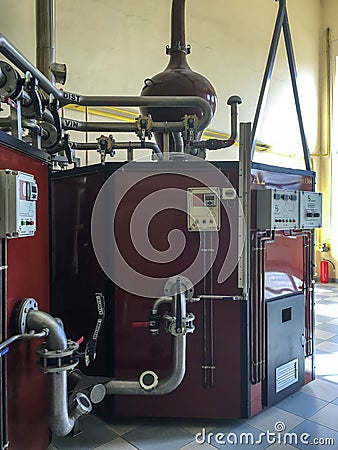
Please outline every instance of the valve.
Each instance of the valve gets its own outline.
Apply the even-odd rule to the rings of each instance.
[[[137,131],[136,133],[139,138],[140,138],[141,142],[141,146],[144,146],[145,140],[147,136],[150,140],[152,135],[151,131],[153,123],[151,117],[152,116],[139,116],[136,120]]]
[[[112,135],[106,136],[102,135],[97,139],[98,145],[98,153],[100,154],[101,158],[101,164],[105,166],[105,162],[106,156],[108,153],[111,157],[115,155],[115,151],[113,149],[113,145],[115,141]]]
[[[183,119],[184,126],[183,137],[185,141],[189,143],[189,145],[192,145],[193,141],[195,140],[197,131],[198,123],[198,117],[195,115],[185,115],[184,120]]]
[[[27,105],[27,110],[31,105],[32,111],[32,117],[37,118],[41,118],[44,106],[43,106],[41,98],[39,94],[39,90],[38,81],[35,77],[32,77],[31,72],[26,72],[25,81],[26,90],[30,97],[31,101],[29,105]],[[26,107],[24,102],[22,106]],[[26,117],[28,117],[27,114],[26,112]]]

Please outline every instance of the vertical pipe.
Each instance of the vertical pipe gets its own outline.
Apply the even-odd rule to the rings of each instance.
[[[53,84],[55,81],[54,77],[50,69],[50,65],[55,61],[55,4],[54,0],[36,0],[36,66]]]

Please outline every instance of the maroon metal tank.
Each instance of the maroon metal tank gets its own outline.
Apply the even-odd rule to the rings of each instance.
[[[215,112],[217,99],[215,91],[210,82],[202,75],[192,70],[187,61],[187,56],[190,52],[190,46],[186,46],[185,31],[185,0],[173,0],[172,4],[171,25],[171,47],[166,46],[166,53],[171,56],[168,65],[163,72],[145,80],[145,84],[140,95],[149,96],[199,96],[206,100],[211,106],[213,113]],[[143,107],[140,112],[144,115],[151,114],[153,121],[180,121],[185,114],[195,114],[199,117],[202,117],[198,108],[147,108]],[[163,149],[163,144],[162,133],[155,133],[155,138],[159,146]],[[202,136],[197,136],[198,139]]]

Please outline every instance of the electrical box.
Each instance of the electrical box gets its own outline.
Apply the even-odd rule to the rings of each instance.
[[[322,226],[322,194],[320,193],[301,191],[300,193],[299,214],[300,228],[310,229],[317,228]]]
[[[269,189],[257,191],[257,229],[274,229],[278,230],[283,229],[294,229],[299,228],[299,202],[300,192],[291,190]]]
[[[38,187],[36,182],[34,176],[23,172],[6,169],[7,170],[0,170],[0,237],[5,238],[33,236],[36,230],[36,204],[38,197]]]
[[[214,188],[209,187],[205,188],[188,188],[188,231],[218,231],[220,228],[220,189],[216,187]]]

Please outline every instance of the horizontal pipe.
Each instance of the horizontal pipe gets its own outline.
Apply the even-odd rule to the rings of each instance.
[[[159,159],[163,159],[163,155],[159,147],[156,143],[152,142],[146,142],[142,143],[138,141],[135,142],[131,141],[127,141],[125,142],[116,142],[112,144],[112,149],[116,150],[129,149],[129,148],[134,149],[142,149],[146,148],[151,149],[158,155]],[[99,150],[98,144],[93,142],[88,143],[84,143],[72,142],[72,148],[76,150]]]
[[[49,331],[46,327],[45,329],[38,333],[21,334],[13,336],[9,338],[1,343],[0,344],[0,352],[5,348],[12,344],[13,343],[20,340],[24,340],[39,339],[44,338],[48,335]]]
[[[84,106],[108,106],[141,107],[197,107],[203,114],[198,124],[197,131],[203,131],[209,124],[212,117],[212,111],[208,102],[202,98],[193,96],[84,96],[67,92],[63,92],[63,98],[61,102],[62,105],[73,104],[78,104]]]
[[[137,132],[138,130],[136,123],[104,122],[87,122],[77,121],[70,119],[62,119],[62,129],[67,130],[86,132]],[[183,121],[181,122],[153,122],[151,129],[154,132],[162,132],[166,130],[174,132],[178,132],[183,131],[185,127]]]

